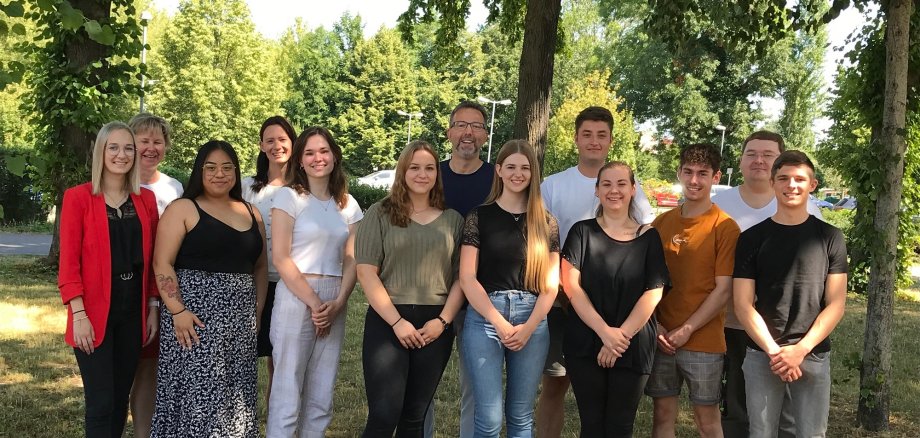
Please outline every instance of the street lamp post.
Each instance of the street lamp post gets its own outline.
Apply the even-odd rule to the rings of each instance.
[[[721,132],[720,157],[721,157],[723,152],[724,147],[725,133],[726,128],[724,125],[720,124],[715,127],[715,128]]]
[[[396,110],[397,114],[408,117],[407,138],[407,145],[411,140],[411,125],[413,117],[418,118],[422,117],[424,115],[420,112],[411,113],[401,110]]]
[[[489,132],[489,142],[487,158],[486,162],[489,162],[491,158],[492,141],[492,137],[494,125],[494,121],[496,106],[498,104],[504,105],[506,106],[512,103],[510,99],[506,99],[497,101],[479,95],[478,100],[480,102],[492,105],[492,109],[491,116]]]
[[[153,18],[151,13],[148,11],[144,11],[141,16],[141,18],[143,25],[143,45],[141,59],[142,64],[146,66],[146,56],[147,34],[148,22]],[[141,81],[141,93],[139,107],[139,112],[143,113],[145,109],[145,96],[146,74],[142,72]]]

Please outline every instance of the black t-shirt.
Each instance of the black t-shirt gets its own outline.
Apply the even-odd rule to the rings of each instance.
[[[598,313],[610,327],[620,327],[629,316],[638,301],[647,290],[659,288],[669,283],[669,276],[659,233],[653,228],[629,241],[616,240],[606,234],[594,218],[578,222],[570,229],[562,253],[564,258],[580,271],[580,285]],[[629,347],[615,363],[614,367],[630,369],[643,374],[650,374],[656,346],[655,320],[653,315],[649,320],[632,338]],[[573,312],[567,319],[563,350],[566,356],[596,357],[603,345],[596,333],[590,328]]]
[[[845,240],[842,231],[810,215],[806,222],[796,225],[781,225],[769,218],[741,233],[737,244],[734,277],[755,280],[755,308],[765,322],[773,339],[781,346],[796,344],[803,338],[825,306],[825,287],[827,274],[846,273],[848,268]],[[812,350],[816,353],[830,351],[830,339],[824,339]],[[752,348],[761,349],[752,340],[749,344]]]
[[[526,213],[514,214],[505,211],[496,202],[473,208],[467,216],[463,231],[462,244],[478,247],[477,279],[487,292],[510,290],[528,291],[534,293],[539,292],[526,289],[524,285],[524,276],[526,257]],[[549,229],[549,252],[560,252],[558,224],[556,220],[550,213],[546,212]]]
[[[494,167],[488,163],[484,163],[474,172],[470,174],[457,174],[449,167],[449,160],[440,162],[440,169],[446,203],[447,207],[455,210],[465,217],[473,208],[482,204],[489,195],[495,172]]]

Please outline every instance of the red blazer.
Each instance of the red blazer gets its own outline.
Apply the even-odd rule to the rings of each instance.
[[[92,183],[87,183],[65,190],[60,221],[60,252],[58,285],[64,305],[75,297],[82,296],[86,312],[95,334],[94,348],[102,343],[106,328],[111,296],[111,256],[108,223],[105,200],[102,194],[92,195]],[[159,297],[152,269],[152,256],[158,218],[157,202],[152,191],[142,188],[139,195],[131,194],[142,230],[142,248],[144,264],[142,277],[143,291],[140,332],[142,342],[146,342],[147,297]],[[72,313],[68,311],[65,341],[74,347]]]

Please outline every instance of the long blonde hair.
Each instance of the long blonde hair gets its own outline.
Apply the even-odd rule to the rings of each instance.
[[[442,210],[446,209],[439,164],[437,160],[437,154],[428,142],[421,140],[415,140],[408,144],[401,152],[396,165],[393,185],[389,194],[381,202],[381,208],[388,216],[391,224],[401,227],[408,227],[412,208],[405,177],[415,152],[424,151],[434,157],[436,173],[435,183],[428,196],[429,206]]]
[[[549,235],[550,229],[546,212],[540,190],[539,177],[541,173],[539,164],[534,150],[526,140],[517,139],[506,142],[499,151],[495,162],[499,168],[508,156],[518,153],[524,155],[530,164],[531,172],[531,181],[527,188],[527,201],[525,225],[526,233],[526,253],[524,277],[524,285],[526,289],[541,293],[545,292],[549,271]],[[497,174],[493,181],[491,191],[485,203],[494,203],[501,195],[505,186]]]
[[[106,158],[106,147],[108,143],[108,139],[112,133],[123,130],[129,133],[134,144],[134,133],[128,125],[119,121],[114,121],[106,124],[98,131],[93,150],[91,170],[91,177],[92,193],[96,195],[102,192],[102,183],[104,171],[104,161]],[[140,180],[137,159],[136,144],[135,147],[135,155],[132,165],[125,178],[125,189],[129,192],[136,195],[140,193]]]

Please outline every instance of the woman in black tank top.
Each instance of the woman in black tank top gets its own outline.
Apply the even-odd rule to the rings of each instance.
[[[263,222],[260,213],[242,199],[238,157],[231,146],[225,142],[211,141],[199,150],[184,197],[170,204],[162,218],[154,258],[154,267],[161,296],[167,309],[161,313],[161,336],[156,405],[151,436],[216,436],[254,437],[258,435],[256,416],[257,371],[256,364],[256,331],[267,288],[267,268]]]

